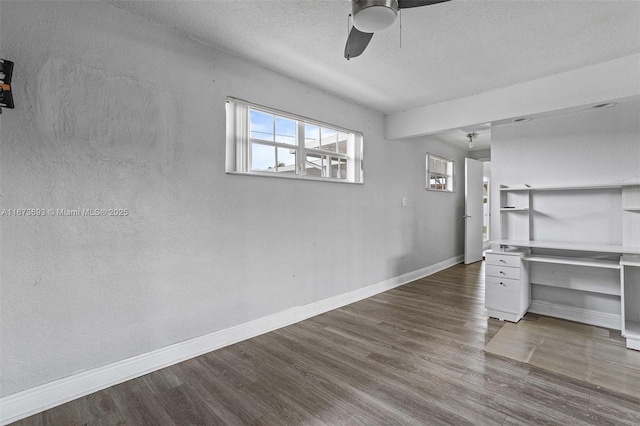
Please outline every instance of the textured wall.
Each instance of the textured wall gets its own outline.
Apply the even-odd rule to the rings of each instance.
[[[102,2],[20,2],[0,2],[2,56],[16,63],[14,82],[16,108],[2,114],[0,157],[1,209],[128,209],[128,216],[110,217],[80,216],[0,217],[0,397],[53,380],[379,282],[462,254],[462,174],[455,195],[424,191],[424,154],[428,151],[455,159],[461,172],[464,152],[429,139],[392,143],[383,140],[382,116],[164,29]],[[234,96],[364,132],[365,185],[351,185],[225,175],[225,96]],[[400,197],[408,197],[408,207],[401,207]]]

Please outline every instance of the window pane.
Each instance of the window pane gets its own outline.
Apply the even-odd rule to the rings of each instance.
[[[338,134],[335,130],[322,128],[321,131],[321,149],[336,152],[337,150],[337,138]]]
[[[265,113],[251,109],[250,112],[250,137],[253,139],[259,139],[263,140],[274,141],[273,127],[274,125],[274,115]]]
[[[347,182],[362,183],[362,165],[363,137],[361,133],[348,131],[331,124],[322,124],[303,117],[228,97],[226,101],[226,142],[227,152],[225,164],[225,170],[230,173],[250,173],[293,178],[315,177],[321,180],[339,180]]]
[[[305,164],[306,170],[306,175],[310,176],[323,177],[322,168],[323,167],[322,160],[323,156],[319,155],[307,155]]]
[[[349,134],[347,133],[339,132],[338,135],[338,147],[337,152],[345,154],[347,154],[347,146]]]
[[[275,120],[276,132],[276,142],[284,143],[293,145],[297,145],[296,138],[296,121],[289,119],[281,117],[276,116]]]
[[[274,172],[276,164],[276,148],[271,146],[264,145],[256,143],[251,143],[251,171],[267,171]]]
[[[337,177],[341,179],[346,179],[347,177],[347,160],[345,159],[339,159],[339,167]]]
[[[427,189],[446,191],[453,192],[454,162],[445,158],[438,157],[428,154],[427,155]]]
[[[430,185],[431,189],[444,190],[448,189],[447,186],[447,178],[443,176],[432,176],[430,180]]]
[[[320,141],[320,127],[306,123],[305,124],[305,148],[318,148]]]
[[[333,178],[337,178],[338,176],[339,163],[337,158],[329,157],[327,158],[328,164],[328,168],[329,176]]]
[[[289,173],[296,174],[296,151],[292,149],[281,148],[277,148],[277,173]]]

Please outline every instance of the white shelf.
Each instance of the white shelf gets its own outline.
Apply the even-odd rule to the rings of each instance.
[[[620,264],[626,266],[631,266],[640,267],[640,256],[636,255],[637,256],[625,255],[621,258]]]
[[[516,184],[509,186],[501,185],[500,188],[501,191],[526,191],[530,189],[530,186],[526,184]]]
[[[623,208],[623,211],[634,212],[640,212],[640,207],[631,207],[627,208]]]
[[[510,192],[517,191],[528,191],[532,189],[528,187],[502,187],[501,186],[500,191],[506,191]]]
[[[527,211],[530,209],[526,207],[512,208],[506,208],[504,207],[499,209],[502,212],[518,212]]]
[[[605,189],[614,189],[626,187],[639,186],[640,188],[640,182],[628,182],[626,183],[616,183],[602,184],[586,185],[564,186],[541,186],[519,187],[521,186],[513,187],[501,187],[499,191],[552,191],[575,190]]]
[[[620,269],[620,264],[618,261],[595,259],[552,256],[535,255],[524,257],[524,259],[530,262],[535,262],[559,264],[572,265],[612,269]]]
[[[501,240],[490,241],[493,244],[504,246],[550,249],[565,250],[593,252],[608,253],[625,254],[640,255],[640,247],[616,245],[587,244],[579,243],[552,242],[517,240],[501,239]]]

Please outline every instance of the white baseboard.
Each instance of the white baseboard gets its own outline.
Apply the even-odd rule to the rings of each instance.
[[[528,311],[532,313],[569,320],[596,326],[620,330],[621,328],[621,315],[601,312],[575,307],[539,300],[533,300]]]
[[[369,286],[303,306],[295,307],[273,315],[149,352],[51,382],[0,398],[0,424],[4,425],[106,388],[223,347],[251,338],[370,297],[435,273],[462,262],[464,256],[457,256],[434,265],[377,283]]]
[[[626,347],[629,349],[640,351],[640,341],[638,340],[627,338],[626,341]]]

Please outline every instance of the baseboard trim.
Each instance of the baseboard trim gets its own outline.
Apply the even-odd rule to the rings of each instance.
[[[575,307],[539,300],[533,300],[528,311],[533,313],[583,323],[596,326],[620,330],[621,328],[621,315],[601,312]]]
[[[435,273],[462,262],[464,257],[461,255],[427,267],[356,290],[306,305],[292,308],[273,315],[149,352],[77,374],[0,398],[0,424],[5,425],[92,393],[186,360],[224,347],[298,322],[370,297]]]

